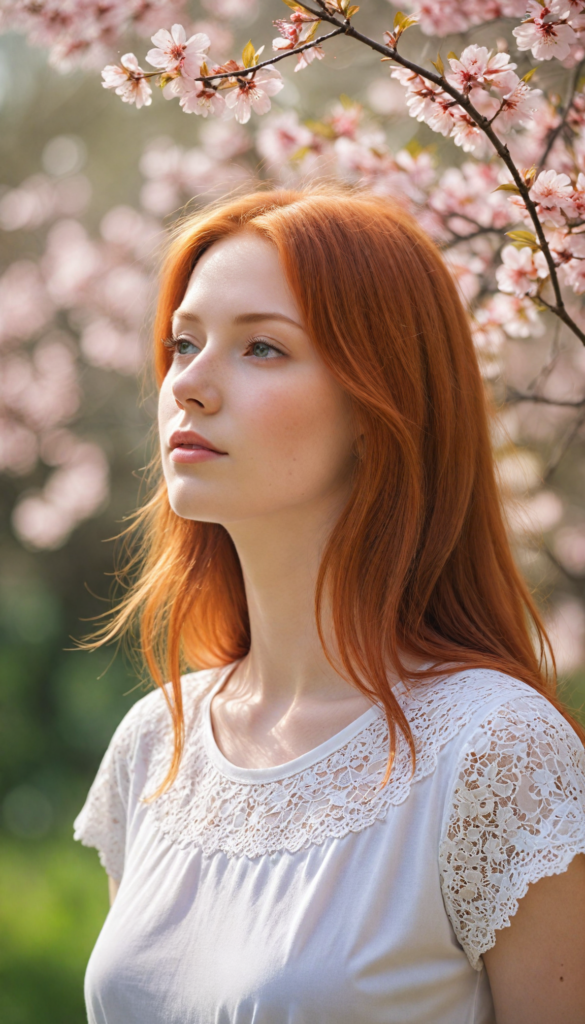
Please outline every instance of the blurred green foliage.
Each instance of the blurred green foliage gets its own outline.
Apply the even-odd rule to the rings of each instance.
[[[82,982],[86,963],[107,910],[105,877],[94,852],[72,844],[68,833],[33,843],[4,836],[0,845],[0,1020],[5,1024],[81,1024],[85,1019]]]

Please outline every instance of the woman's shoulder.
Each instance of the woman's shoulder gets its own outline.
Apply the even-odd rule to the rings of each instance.
[[[442,751],[447,749],[451,757],[459,757],[471,746],[477,747],[480,743],[507,747],[511,744],[534,742],[545,733],[552,748],[571,749],[578,758],[585,757],[582,742],[575,731],[550,699],[528,683],[499,671],[482,668],[472,668],[441,676],[404,691],[401,702],[413,733],[417,750],[417,774],[421,777],[433,770]]]
[[[118,752],[130,757],[137,747],[146,745],[150,747],[154,744],[166,744],[168,736],[172,734],[172,719],[170,710],[174,697],[171,684],[167,683],[164,688],[157,686],[136,701],[120,722],[112,738],[110,746],[115,747]],[[218,668],[189,672],[181,677],[181,688],[185,726],[186,731],[190,729],[199,712],[203,700],[218,680]]]

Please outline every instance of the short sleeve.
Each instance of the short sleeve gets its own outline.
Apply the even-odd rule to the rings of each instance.
[[[117,728],[101,763],[84,805],[74,822],[74,838],[84,845],[98,849],[100,861],[108,874],[117,881],[121,880],[124,868],[128,803],[131,780],[131,760],[137,732],[142,701],[138,701],[128,713]]]
[[[473,968],[482,970],[481,955],[495,944],[497,930],[508,926],[530,884],[546,876],[563,873],[577,853],[585,852],[585,752],[579,737],[555,708],[539,694],[514,699],[487,714],[462,747],[447,811],[439,855],[443,899],[452,927]]]

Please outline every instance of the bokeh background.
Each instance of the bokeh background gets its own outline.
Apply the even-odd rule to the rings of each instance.
[[[325,60],[299,75],[281,64],[286,83],[265,123],[242,126],[188,116],[156,95],[151,107],[138,112],[102,89],[96,67],[56,69],[43,46],[31,46],[20,33],[0,35],[0,483],[0,1020],[5,1024],[80,1024],[85,1018],[82,989],[84,966],[107,911],[106,880],[95,853],[72,842],[72,824],[116,724],[144,690],[126,654],[109,649],[88,655],[74,646],[108,605],[116,545],[112,540],[139,499],[142,472],[150,457],[155,399],[148,368],[148,340],[156,264],[165,229],[186,205],[199,205],[257,178],[285,181],[308,172],[309,139],[321,135],[324,142],[320,171],[327,163],[326,143],[344,118],[371,117],[367,127],[391,152],[426,153],[435,164],[460,166],[466,155],[408,118],[376,57],[342,39],[331,46]],[[531,519],[530,529],[515,532],[516,550],[553,633],[566,698],[575,709],[584,702],[585,450],[580,423],[558,410],[501,406],[505,435],[496,439],[504,476]],[[270,45],[272,19],[286,16],[279,2],[224,1],[189,8],[192,20],[211,35],[215,54],[228,56],[249,39]],[[546,360],[551,333],[508,339],[486,375],[497,397],[507,384],[525,388]],[[580,346],[568,343],[566,360],[556,365],[557,389],[584,394],[585,364]],[[366,0],[363,25],[379,39],[394,13],[385,0]],[[416,35],[411,44],[420,57],[436,50],[436,41]],[[130,38],[126,47],[144,55],[146,44]],[[560,443],[568,449],[547,477]]]

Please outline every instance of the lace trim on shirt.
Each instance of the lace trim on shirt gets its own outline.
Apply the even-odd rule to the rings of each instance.
[[[453,928],[473,967],[481,969],[480,955],[494,945],[497,931],[508,926],[530,884],[546,876],[564,872],[576,854],[585,852],[585,751],[569,725],[537,696],[524,696],[496,709],[483,721],[465,747],[454,789],[452,809],[439,855],[444,899]]]
[[[243,855],[252,858],[284,850],[293,853],[314,844],[319,845],[329,838],[340,838],[352,832],[359,832],[386,816],[389,806],[402,804],[407,798],[412,784],[434,772],[441,748],[468,723],[479,707],[511,686],[512,696],[525,686],[498,673],[475,670],[464,702],[460,696],[468,678],[463,674],[419,687],[417,696],[411,691],[399,695],[413,733],[417,754],[416,770],[412,775],[410,755],[406,742],[398,736],[396,759],[388,785],[380,789],[387,765],[389,742],[387,724],[383,713],[345,744],[311,766],[276,781],[260,782],[235,781],[224,776],[208,758],[202,744],[200,710],[189,736],[179,774],[171,789],[153,803],[151,811],[159,828],[172,843],[184,848],[198,846],[206,854],[222,851],[229,856]],[[168,753],[160,744],[152,753],[152,766],[157,785],[167,771]]]

